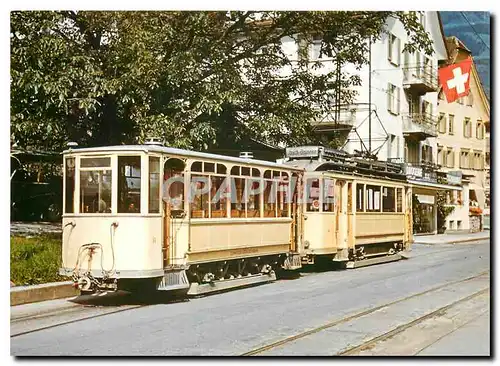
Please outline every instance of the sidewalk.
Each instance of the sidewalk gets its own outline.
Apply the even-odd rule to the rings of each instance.
[[[483,232],[471,233],[461,233],[445,234],[429,235],[415,235],[413,244],[451,244],[471,242],[486,239],[490,239],[490,231],[481,231]]]

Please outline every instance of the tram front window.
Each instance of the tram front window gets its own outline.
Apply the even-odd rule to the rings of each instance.
[[[140,213],[141,174],[141,160],[140,156],[118,156],[118,213]]]
[[[111,169],[107,170],[85,170],[80,172],[80,180],[81,204],[80,213],[111,213]]]

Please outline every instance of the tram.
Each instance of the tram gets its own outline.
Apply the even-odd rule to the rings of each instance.
[[[287,149],[285,162],[279,163],[257,160],[250,156],[232,157],[165,147],[153,141],[143,145],[67,149],[63,157],[63,235],[61,275],[70,277],[82,292],[122,289],[128,291],[185,291],[189,295],[198,295],[243,286],[274,281],[281,271],[295,270],[322,260],[338,262],[347,268],[398,260],[412,242],[411,191],[400,165],[359,159],[340,151],[310,146]]]
[[[153,142],[145,145],[86,148],[72,148],[64,152],[63,162],[64,178],[62,267],[59,274],[72,278],[82,292],[123,289],[129,291],[161,290],[166,291],[185,291],[193,295],[275,280],[277,271],[300,268],[300,226],[302,213],[297,204],[298,193],[301,188],[303,169],[246,157],[240,158],[169,148]],[[299,183],[292,188],[291,181]]]
[[[314,146],[286,148],[287,161],[285,164],[295,168],[305,169],[304,178],[305,196],[303,208],[303,247],[301,251],[302,263],[313,264],[317,260],[325,260],[339,262],[343,267],[352,268],[398,260],[409,250],[412,240],[412,191],[400,164],[369,160],[353,157],[343,151]]]

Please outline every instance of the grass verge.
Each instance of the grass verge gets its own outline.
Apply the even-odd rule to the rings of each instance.
[[[43,236],[29,237],[11,236],[10,241],[10,279],[16,286],[25,285],[31,285],[68,280],[58,274],[61,261],[61,240],[60,235],[41,235]]]

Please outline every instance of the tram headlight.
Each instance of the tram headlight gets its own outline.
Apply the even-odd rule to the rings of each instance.
[[[304,248],[307,249],[310,247],[310,243],[307,239],[304,243]]]

